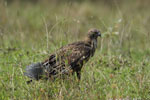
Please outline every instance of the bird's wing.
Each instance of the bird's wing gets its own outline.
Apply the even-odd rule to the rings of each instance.
[[[70,44],[60,49],[58,57],[60,55],[61,56],[61,60],[66,61],[67,61],[67,65],[68,63],[69,65],[75,63],[76,63],[80,60],[84,60],[88,58],[90,56],[91,52],[92,49],[90,45],[85,43],[86,42],[75,42],[77,43]]]
[[[46,65],[47,63],[49,68],[49,64],[51,68],[57,68],[55,69],[60,68],[66,66],[70,66],[71,64],[72,68],[75,64],[76,65],[85,60],[85,61],[89,59],[90,55],[91,49],[90,45],[85,43],[86,42],[74,42],[76,43],[69,44],[63,47],[58,50],[53,54],[51,54],[48,60],[46,60],[44,64]]]

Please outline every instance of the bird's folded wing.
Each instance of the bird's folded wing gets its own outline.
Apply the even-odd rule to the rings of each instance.
[[[58,66],[60,67],[66,65],[74,65],[81,61],[85,60],[89,58],[91,54],[89,53],[91,53],[91,49],[90,45],[87,44],[83,42],[75,42],[77,43],[70,44],[61,48],[53,54],[51,54],[48,60],[46,60],[44,64],[46,64],[44,65],[48,64],[52,67],[55,68],[53,67],[58,67]]]

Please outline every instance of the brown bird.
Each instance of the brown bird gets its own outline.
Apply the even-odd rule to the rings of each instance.
[[[101,34],[99,30],[97,29],[90,29],[86,37],[83,41],[79,41],[62,47],[59,49],[54,53],[50,55],[49,59],[46,60],[46,61],[34,64],[27,66],[26,71],[24,74],[29,77],[34,79],[38,80],[44,77],[48,78],[49,79],[54,79],[59,76],[71,74],[73,74],[75,71],[77,75],[77,77],[80,81],[81,77],[81,71],[83,64],[87,62],[94,54],[97,47],[97,40],[98,36],[101,36]],[[33,80],[31,80],[27,82],[31,82]]]

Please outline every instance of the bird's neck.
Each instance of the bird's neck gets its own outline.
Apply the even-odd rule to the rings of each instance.
[[[95,50],[97,47],[97,39],[93,39],[92,41],[92,45]]]
[[[91,45],[92,48],[96,49],[97,47],[97,38],[93,39],[86,37],[85,40],[86,43]]]
[[[87,36],[84,40],[86,43],[91,44],[92,39],[91,39],[88,37]]]

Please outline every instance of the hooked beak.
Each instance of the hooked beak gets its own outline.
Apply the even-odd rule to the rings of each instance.
[[[101,33],[99,32],[98,31],[98,36],[101,37]]]

